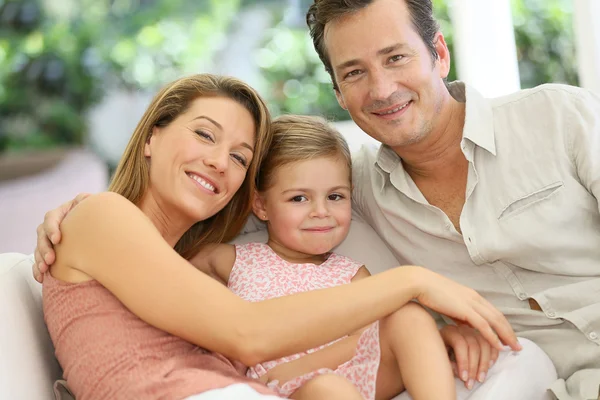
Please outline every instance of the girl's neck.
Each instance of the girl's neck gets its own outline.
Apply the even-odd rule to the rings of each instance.
[[[329,253],[315,255],[313,254],[308,254],[296,251],[288,248],[283,245],[276,240],[269,237],[267,244],[279,257],[288,262],[295,264],[307,264],[311,263],[317,265],[319,265],[326,261],[329,255]]]

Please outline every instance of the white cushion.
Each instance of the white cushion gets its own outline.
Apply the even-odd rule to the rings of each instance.
[[[54,350],[43,317],[41,294],[41,285],[33,279],[31,271],[33,257],[15,253],[0,254],[0,399],[54,399],[53,386],[54,381],[61,378],[61,369],[54,356]]]

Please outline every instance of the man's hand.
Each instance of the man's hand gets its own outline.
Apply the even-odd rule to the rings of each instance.
[[[455,375],[462,380],[468,389],[472,388],[476,380],[480,382],[484,381],[490,367],[494,364],[498,357],[499,353],[497,349],[491,346],[489,342],[480,334],[474,329],[466,325],[449,325],[442,328],[440,332],[446,346],[450,349],[453,354],[452,367]]]
[[[37,229],[37,245],[34,252],[35,262],[33,265],[32,270],[34,277],[40,284],[43,280],[43,275],[55,261],[55,253],[53,247],[60,242],[61,238],[60,225],[68,213],[79,203],[91,194],[86,193],[78,194],[75,199],[68,201],[57,208],[46,213],[44,221]]]

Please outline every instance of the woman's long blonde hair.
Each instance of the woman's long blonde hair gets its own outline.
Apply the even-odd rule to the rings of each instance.
[[[219,243],[231,240],[241,231],[251,210],[251,200],[256,184],[256,177],[261,163],[271,143],[270,115],[266,105],[257,92],[248,85],[238,79],[210,74],[198,74],[177,80],[163,88],[154,98],[138,124],[127,146],[109,186],[109,190],[120,194],[138,205],[149,186],[149,166],[144,153],[144,147],[154,126],[166,126],[187,110],[192,102],[199,97],[223,96],[236,101],[247,109],[254,119],[256,134],[254,155],[248,168],[244,182],[228,204],[220,211],[206,220],[197,223],[185,233],[176,245],[175,250],[184,257],[188,259],[195,255],[203,245],[210,243]]]

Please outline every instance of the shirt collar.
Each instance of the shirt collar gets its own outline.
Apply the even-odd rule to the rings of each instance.
[[[496,155],[495,135],[493,125],[493,111],[489,100],[484,98],[479,92],[472,87],[460,81],[448,82],[448,88],[450,93],[457,101],[466,103],[465,122],[463,130],[463,141],[467,139],[476,145],[483,148],[492,154]],[[389,146],[382,144],[377,152],[376,163],[381,169],[387,173],[391,173],[400,163],[400,158]]]
[[[496,149],[492,107],[489,99],[485,99],[479,92],[472,87],[456,80],[448,85],[450,93],[457,101],[466,103],[465,118],[465,122],[463,130],[463,140],[468,139],[476,145],[486,150],[496,156]]]

